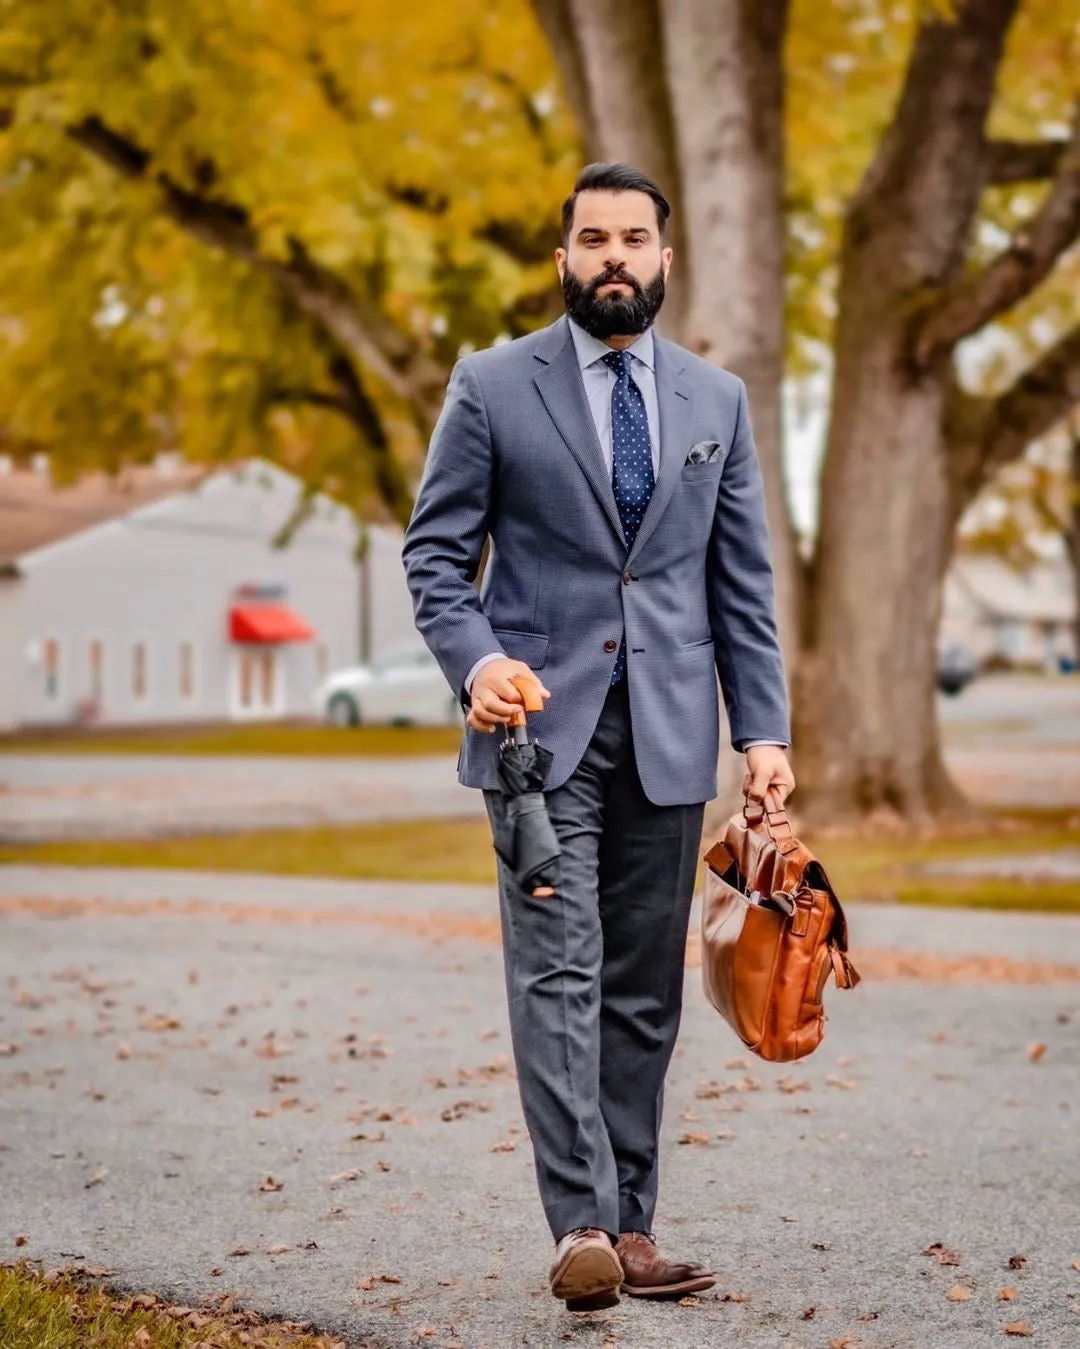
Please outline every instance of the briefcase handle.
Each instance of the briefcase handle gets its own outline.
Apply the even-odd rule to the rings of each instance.
[[[781,853],[786,853],[794,850],[798,846],[791,823],[781,798],[775,788],[770,787],[767,791],[763,802],[753,801],[748,794],[745,794],[743,812],[747,828],[764,828]]]

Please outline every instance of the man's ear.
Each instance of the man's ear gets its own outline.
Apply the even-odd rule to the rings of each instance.
[[[668,277],[673,259],[673,251],[671,247],[667,247],[662,250],[662,262],[664,269],[664,274],[665,282]]]
[[[559,246],[554,253],[554,259],[560,282],[562,281],[565,269],[567,258],[567,251]]]

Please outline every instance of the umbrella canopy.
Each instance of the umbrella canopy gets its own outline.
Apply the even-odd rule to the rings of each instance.
[[[494,849],[514,875],[519,884],[538,899],[554,896],[558,883],[561,848],[547,811],[543,790],[552,764],[552,752],[528,737],[525,710],[543,710],[543,700],[535,680],[516,675],[514,679],[525,699],[524,710],[515,716],[502,743],[498,773],[500,788],[506,798],[506,812],[494,831]]]

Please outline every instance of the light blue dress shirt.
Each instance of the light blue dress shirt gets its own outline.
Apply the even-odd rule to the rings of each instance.
[[[612,470],[611,394],[618,379],[615,373],[602,359],[613,347],[588,333],[573,321],[568,320],[588,404],[609,476]],[[626,349],[631,357],[631,376],[642,394],[649,426],[654,482],[659,473],[660,455],[659,409],[655,373],[655,354],[653,332],[650,326]],[[492,660],[505,658],[505,652],[493,651],[482,656],[470,670],[465,681],[465,691],[469,695],[476,673]],[[771,744],[786,747],[785,742],[753,741],[744,745],[744,750],[760,744]]]

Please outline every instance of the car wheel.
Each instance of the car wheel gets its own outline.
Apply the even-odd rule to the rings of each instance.
[[[339,727],[345,727],[358,726],[361,720],[360,710],[356,702],[350,695],[343,693],[336,693],[329,701],[327,708],[327,718],[330,723]]]

